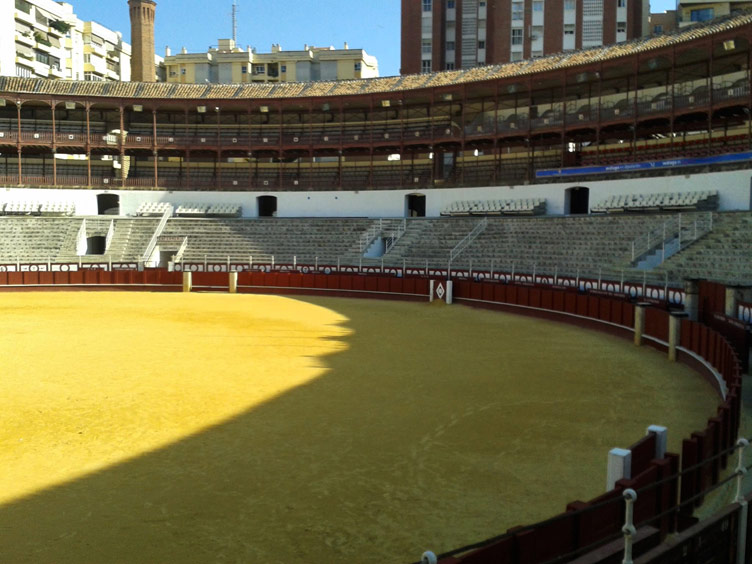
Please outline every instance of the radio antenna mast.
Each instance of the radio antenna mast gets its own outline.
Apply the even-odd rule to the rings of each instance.
[[[235,44],[237,43],[237,11],[238,9],[237,4],[237,0],[233,0],[232,13],[232,37]]]

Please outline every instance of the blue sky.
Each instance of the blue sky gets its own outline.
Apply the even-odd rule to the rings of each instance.
[[[273,43],[280,43],[283,49],[302,49],[304,44],[342,47],[346,41],[351,48],[362,48],[378,58],[381,76],[398,75],[400,62],[400,0],[237,0],[239,8],[238,25],[238,41],[241,46],[251,45],[261,52],[269,52]],[[158,0],[155,30],[155,46],[157,53],[163,55],[165,46],[169,45],[174,53],[184,46],[191,52],[205,51],[220,38],[227,38],[232,36],[231,14],[232,0]],[[130,29],[127,0],[68,0],[81,20],[94,20],[112,29],[121,31],[125,39],[129,42]],[[675,0],[651,0],[651,11],[656,12],[675,8]]]

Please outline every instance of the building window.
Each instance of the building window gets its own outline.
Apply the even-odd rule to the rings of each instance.
[[[253,74],[259,75],[261,74],[265,74],[265,66],[263,65],[254,65],[253,68]]]
[[[84,63],[91,63],[91,55],[89,54],[84,54],[84,59],[83,57]]]
[[[512,52],[511,55],[510,59],[512,62],[521,61],[522,59],[522,53],[520,52]]]
[[[456,4],[455,0],[447,0],[447,9],[455,9],[455,4]]]
[[[479,3],[479,7],[481,8],[485,8],[486,6],[486,1],[482,0]]]
[[[616,28],[617,33],[626,33],[626,23],[624,22],[618,22],[617,25],[617,30]]]
[[[512,1],[512,20],[524,20],[524,7],[523,2],[519,1]]]
[[[478,44],[478,49],[484,49],[486,48],[485,43],[485,41],[479,41]]]
[[[566,24],[564,27],[564,34],[567,35],[574,35],[575,33],[575,28],[574,24]]]
[[[360,62],[355,62],[354,65],[354,69],[356,72],[360,72],[362,68],[362,63]]]
[[[421,70],[422,73],[430,73],[432,69],[432,62],[429,58],[429,60],[424,60],[422,61]]]
[[[521,29],[512,29],[512,45],[522,45],[523,43],[523,30]]]
[[[241,73],[243,74],[247,74],[247,66],[243,65],[242,67],[241,65]]]
[[[455,49],[455,42],[453,41],[447,41],[446,44],[446,50],[449,51],[454,51]]]
[[[655,24],[653,28],[653,33],[655,34],[659,34],[663,32],[663,28],[662,24]]]
[[[184,68],[182,69],[181,70],[181,75],[186,75],[186,69]]]
[[[705,8],[701,9],[691,10],[690,15],[690,20],[693,22],[702,22],[712,20],[714,17],[714,8]]]
[[[286,73],[287,71],[286,65],[281,65],[281,71],[282,73]]]
[[[447,62],[446,65],[446,70],[454,70],[455,68],[455,63],[453,62]]]
[[[432,43],[430,39],[428,40],[424,39],[423,41],[422,39],[422,53],[427,54],[431,54],[432,50]]]
[[[626,7],[626,0],[618,0],[617,3],[617,7],[624,8],[622,7]]]
[[[33,76],[33,71],[30,69],[26,67],[20,65],[16,65],[16,76],[19,77],[25,78],[29,78]]]
[[[432,9],[432,0],[423,0],[422,4],[423,8],[423,12],[430,12]]]
[[[575,0],[565,0],[564,3],[564,9],[567,10],[575,10],[576,8],[575,4]]]
[[[537,0],[533,2],[533,11],[536,12],[542,12],[543,10],[543,1],[541,0]]]

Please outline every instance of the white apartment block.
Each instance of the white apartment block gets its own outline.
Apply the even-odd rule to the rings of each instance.
[[[131,46],[123,42],[122,35],[95,22],[83,21],[76,16],[72,5],[51,0],[0,0],[0,75],[9,76],[98,81],[130,81],[130,64]]]

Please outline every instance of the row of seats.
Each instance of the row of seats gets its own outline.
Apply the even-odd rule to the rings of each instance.
[[[136,216],[161,216],[171,208],[171,204],[164,202],[143,202],[138,208],[136,212]]]
[[[681,193],[675,192],[669,193],[647,194],[613,195],[595,205],[590,209],[594,213],[620,213],[628,211],[688,210],[707,211],[718,209],[718,193],[715,189],[711,191],[702,191]]]
[[[75,204],[68,202],[49,202],[15,201],[14,202],[0,203],[0,215],[36,215],[59,216],[71,216],[75,214]]]
[[[441,213],[442,216],[494,215],[541,215],[546,213],[546,200],[542,198],[534,198],[532,199],[481,200],[469,201],[457,201],[453,202],[445,209]]]

